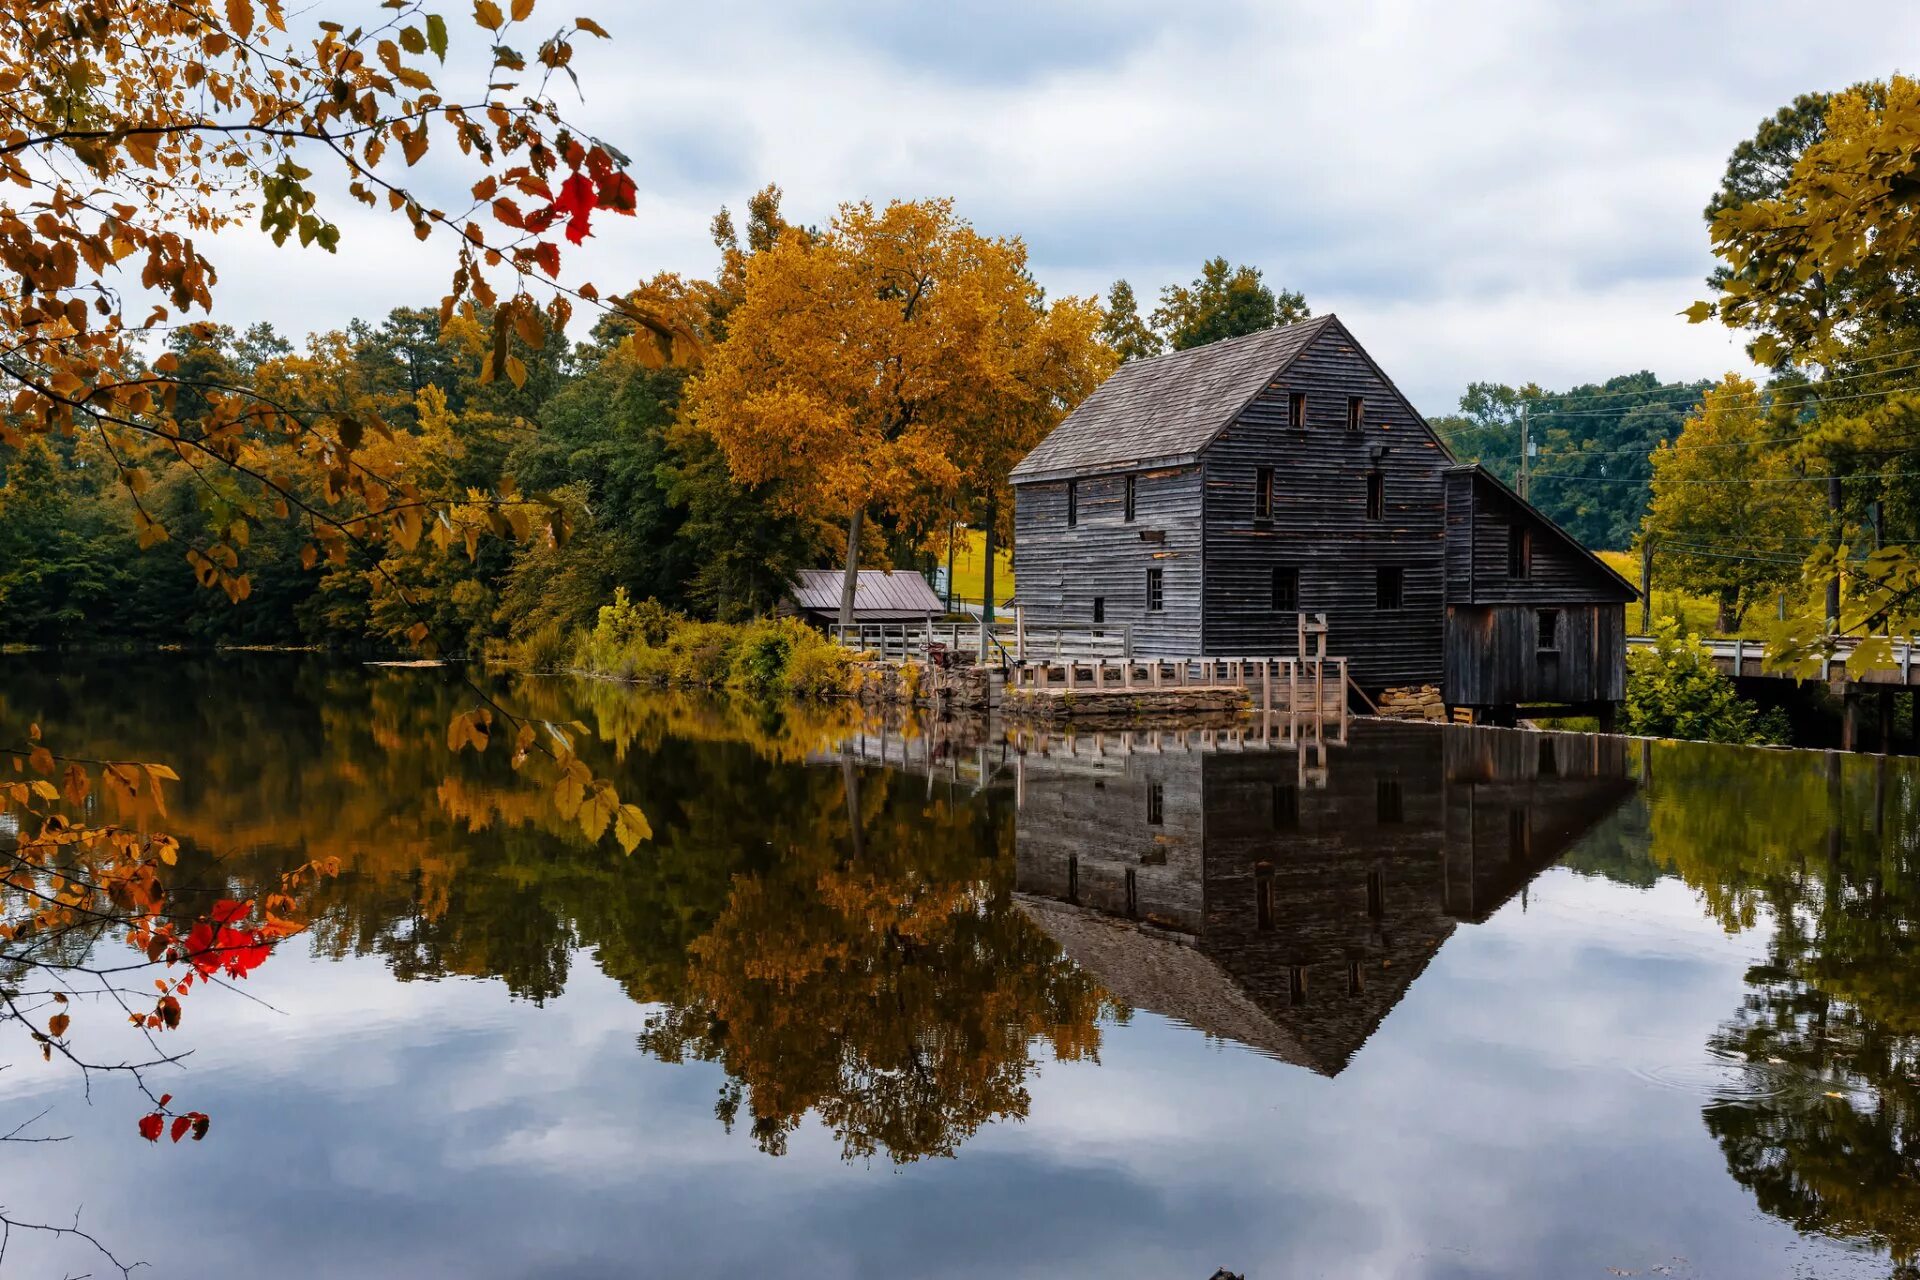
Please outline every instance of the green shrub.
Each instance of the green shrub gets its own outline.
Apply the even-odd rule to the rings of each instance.
[[[571,656],[573,666],[591,673],[660,684],[709,688],[725,687],[757,696],[827,697],[849,693],[850,654],[798,619],[769,617],[736,624],[689,620],[651,600],[632,602],[624,589],[616,589],[613,601],[598,610],[594,625],[575,634],[570,650],[563,642],[552,646]],[[516,665],[530,664],[515,651]],[[530,643],[523,651],[530,656],[535,650]]]
[[[1648,736],[1731,743],[1785,742],[1790,733],[1784,712],[1779,707],[1762,714],[1758,708],[1738,695],[1732,679],[1715,667],[1710,651],[1693,635],[1682,635],[1678,621],[1663,617],[1654,627],[1654,646],[1635,649],[1628,657],[1627,691],[1621,726],[1625,732]]]
[[[564,625],[554,618],[507,645],[507,661],[512,665],[529,671],[548,672],[564,669],[570,663],[574,648]]]

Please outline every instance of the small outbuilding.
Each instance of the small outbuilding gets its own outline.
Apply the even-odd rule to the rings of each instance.
[[[1440,686],[1445,702],[1499,721],[1523,705],[1549,704],[1607,715],[1624,694],[1624,607],[1638,592],[1539,511],[1478,467],[1463,467],[1336,316],[1330,316],[1124,364],[1012,471],[1016,508],[1015,569],[1024,616],[1036,626],[1125,628],[1141,657],[1269,657],[1293,652],[1300,613],[1326,615],[1328,652],[1346,658],[1355,683],[1374,696],[1389,688]]]
[[[854,623],[889,623],[924,622],[945,614],[945,605],[921,573],[908,570],[861,569],[857,574],[854,614]],[[831,626],[839,621],[844,577],[840,569],[811,569],[799,571],[790,589],[786,609],[819,626]]]

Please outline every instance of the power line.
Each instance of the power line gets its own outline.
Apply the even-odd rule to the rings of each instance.
[[[1684,394],[1698,396],[1697,387],[1711,388],[1713,381],[1704,379],[1697,383],[1665,383],[1650,389],[1627,389],[1592,391],[1544,392],[1523,398],[1538,402],[1550,400],[1583,400],[1666,394]],[[1920,353],[1920,345],[1858,358],[1847,362],[1844,368]],[[1816,383],[1811,380],[1804,385],[1828,385],[1834,382],[1848,381],[1902,371],[1898,369],[1881,369],[1834,376]],[[1900,368],[1914,368],[1920,365],[1908,365]],[[1762,388],[1759,393],[1763,395],[1766,389]]]
[[[1697,485],[1795,483],[1912,478],[1920,478],[1920,471],[1860,473],[1850,475],[1834,475],[1740,478],[1666,479],[1662,483]],[[1532,478],[1537,481],[1556,480],[1606,483],[1649,484],[1649,479],[1640,477],[1616,477],[1583,475],[1568,473],[1540,473]]]

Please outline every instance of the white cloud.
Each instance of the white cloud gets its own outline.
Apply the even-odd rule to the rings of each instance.
[[[705,273],[715,258],[705,230],[714,210],[773,180],[785,186],[789,215],[819,222],[843,199],[950,194],[980,227],[1028,240],[1040,280],[1055,291],[1091,292],[1124,275],[1146,296],[1216,252],[1262,266],[1274,282],[1304,289],[1316,310],[1339,309],[1423,410],[1444,413],[1467,382],[1485,378],[1561,385],[1649,367],[1664,377],[1709,377],[1745,363],[1733,343],[1674,318],[1696,296],[1710,263],[1699,213],[1733,144],[1792,95],[1894,71],[1890,52],[1920,41],[1920,9],[1890,0],[1863,5],[1843,23],[1795,23],[1789,40],[1764,4],[1392,3],[1359,6],[1288,4],[919,6],[633,5],[600,15],[616,40],[582,43],[577,63],[588,96],[570,114],[634,156],[643,199],[638,219],[609,221],[569,265],[614,285],[662,269]],[[340,260],[221,238],[222,314],[235,320],[265,317],[295,334],[439,297],[451,265],[444,249],[418,246],[400,219],[352,216]]]

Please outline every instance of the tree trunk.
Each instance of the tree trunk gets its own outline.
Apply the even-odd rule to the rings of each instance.
[[[984,537],[985,562],[983,569],[983,626],[992,626],[995,616],[995,572],[997,509],[997,495],[988,498]]]
[[[863,508],[856,507],[850,515],[848,537],[845,558],[839,621],[840,627],[849,629],[853,627],[860,548],[860,537],[864,516]]]
[[[1731,591],[1722,591],[1718,597],[1718,605],[1716,628],[1720,634],[1729,634],[1738,627],[1739,619],[1735,593]]]

